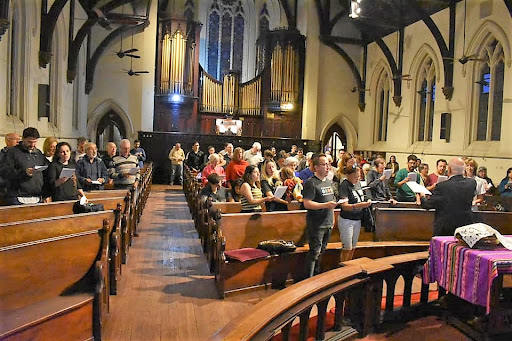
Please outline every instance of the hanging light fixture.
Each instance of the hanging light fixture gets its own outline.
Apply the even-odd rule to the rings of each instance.
[[[361,9],[360,5],[362,0],[351,0],[350,7],[350,12],[349,17],[352,18],[357,18],[359,17],[361,12]]]

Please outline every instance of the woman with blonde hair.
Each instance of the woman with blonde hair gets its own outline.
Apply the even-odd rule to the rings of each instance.
[[[56,148],[58,141],[55,137],[49,137],[45,139],[43,146],[43,152],[46,158],[49,162],[52,162],[54,156],[56,151]]]
[[[277,170],[276,165],[273,161],[267,161],[262,165],[261,180],[261,189],[264,196],[269,197],[273,197],[277,186],[282,185],[282,182],[280,178],[279,173]],[[285,211],[289,208],[287,206],[288,202],[282,198],[275,198],[274,201],[266,203],[266,209],[268,212],[275,211]]]
[[[220,163],[220,158],[218,154],[214,153],[209,155],[208,159],[208,163],[204,168],[201,173],[202,175],[202,180],[203,188],[208,182],[207,178],[211,174],[216,173],[220,177],[224,177],[225,173],[224,169]]]
[[[487,190],[487,181],[475,175],[478,168],[478,164],[475,160],[471,158],[467,158],[465,161],[465,177],[469,178],[473,178],[476,182],[476,187],[475,194],[472,205],[472,211],[478,211],[478,205],[484,201],[484,195]]]

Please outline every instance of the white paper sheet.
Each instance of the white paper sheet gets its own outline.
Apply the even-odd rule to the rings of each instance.
[[[390,179],[390,178],[392,174],[392,169],[384,169],[383,174],[385,175],[385,179]]]
[[[91,184],[97,185],[101,185],[102,183],[96,180],[94,181],[92,181]]]
[[[45,165],[46,166],[36,166],[34,167],[35,171],[36,171],[40,172],[45,170],[49,167]]]
[[[59,178],[64,178],[64,177],[68,178],[72,176],[75,172],[75,169],[69,168],[63,168],[60,174]]]
[[[348,202],[348,198],[342,198],[338,200],[337,204],[341,204],[347,202]]]
[[[286,191],[288,187],[286,186],[277,186],[276,191],[275,189],[274,197],[279,198],[281,198],[284,194]]]
[[[417,178],[417,173],[415,172],[410,172],[409,171],[408,176],[410,180],[410,181],[415,182],[416,182]]]
[[[409,188],[415,193],[422,193],[427,195],[431,195],[432,193],[427,189],[423,186],[413,181],[410,181],[405,184],[409,186]]]
[[[448,180],[448,177],[443,175],[439,175],[441,176],[438,176],[438,180],[437,183],[440,183],[445,181]]]
[[[80,205],[85,205],[87,203],[87,199],[85,195],[81,197],[80,200]]]

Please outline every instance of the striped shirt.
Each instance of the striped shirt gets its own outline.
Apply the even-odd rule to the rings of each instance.
[[[113,162],[115,170],[111,176],[114,180],[114,185],[131,185],[140,178],[140,170],[138,166],[139,162],[137,156],[131,154],[127,157],[120,155],[113,157]],[[126,174],[129,172],[134,174]]]
[[[250,204],[245,197],[242,194],[241,199],[242,212],[246,211],[249,212],[256,210],[260,210],[262,209],[260,204]],[[251,188],[251,192],[254,200],[260,199],[263,197],[261,189],[259,188],[255,185],[254,184]]]

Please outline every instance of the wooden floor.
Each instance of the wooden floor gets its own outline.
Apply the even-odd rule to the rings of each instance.
[[[111,296],[110,316],[104,334],[104,340],[110,341],[191,340],[205,340],[226,324],[234,317],[248,310],[251,306],[276,291],[270,289],[229,296],[224,300],[218,299],[214,283],[214,277],[210,275],[188,208],[182,188],[154,184],[138,229],[140,237],[135,238],[129,253],[128,264],[122,268],[123,272],[117,296]]]
[[[153,185],[147,204],[138,229],[141,237],[135,238],[129,253],[128,264],[122,268],[122,276],[117,296],[111,296],[110,317],[104,330],[104,340],[110,341],[191,340],[205,340],[239,314],[245,313],[255,304],[276,291],[271,289],[232,295],[223,300],[218,299],[214,283],[214,277],[210,275],[188,208],[182,189],[177,186]],[[375,339],[410,340],[399,332],[393,335],[374,335]],[[436,321],[431,327],[445,329],[446,325]],[[419,337],[423,340],[439,340],[439,333],[435,338]],[[450,339],[461,340],[467,339],[457,332],[457,337]],[[427,335],[431,333],[426,326],[421,326],[424,330]],[[397,291],[401,289],[398,283]]]

